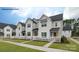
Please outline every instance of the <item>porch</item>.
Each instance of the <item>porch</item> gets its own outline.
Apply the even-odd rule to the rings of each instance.
[[[26,39],[33,40],[37,40],[46,41],[50,41],[48,42],[52,41],[57,42],[61,42],[61,37],[56,37],[44,38],[36,36],[29,36],[31,37],[26,37]]]

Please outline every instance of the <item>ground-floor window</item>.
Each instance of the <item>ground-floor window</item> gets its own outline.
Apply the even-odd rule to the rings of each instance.
[[[10,34],[7,34],[7,37],[10,37]]]
[[[31,36],[31,32],[27,32],[27,36]]]
[[[19,35],[20,37],[20,34]]]
[[[33,31],[33,36],[38,36],[38,32],[36,30],[34,33]]]
[[[47,33],[45,32],[43,32],[41,33],[42,37],[47,37]]]

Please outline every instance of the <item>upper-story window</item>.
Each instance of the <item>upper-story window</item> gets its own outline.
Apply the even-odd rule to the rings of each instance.
[[[27,27],[31,27],[31,24],[27,24]]]
[[[20,26],[19,29],[20,31]]]
[[[42,27],[46,27],[47,25],[47,21],[41,21],[41,25]]]
[[[55,24],[56,28],[58,26],[56,22]]]
[[[1,28],[0,31],[1,32],[2,32]]]
[[[41,32],[42,37],[46,37],[47,35],[47,33],[45,32]]]
[[[7,29],[8,32],[10,32],[10,29]]]

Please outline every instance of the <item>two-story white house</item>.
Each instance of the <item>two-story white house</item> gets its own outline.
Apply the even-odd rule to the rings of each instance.
[[[35,40],[36,37],[36,40],[42,40],[49,41],[54,40],[54,42],[60,42],[61,40],[62,33],[63,27],[63,14],[60,14],[52,16],[49,17],[45,15],[43,15],[40,17],[41,18],[37,20],[33,19],[29,19],[31,18],[27,19],[26,24],[26,31],[25,29],[26,33],[26,38],[33,39]]]
[[[10,24],[0,23],[0,38],[15,38],[16,32],[16,25]]]
[[[31,39],[33,39],[34,35],[36,39],[36,36],[39,36],[37,34],[39,33],[35,32],[35,29],[39,28],[38,27],[38,22],[34,19],[28,18],[26,21],[26,25],[25,29],[26,33],[26,38]]]
[[[20,21],[17,25],[16,32],[16,38],[25,38],[25,24],[21,22]]]

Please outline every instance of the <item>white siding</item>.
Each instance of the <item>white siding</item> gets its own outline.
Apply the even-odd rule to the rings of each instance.
[[[62,36],[69,37],[71,37],[71,31],[62,31]]]
[[[22,35],[22,31],[26,30],[24,29],[26,28],[21,25],[22,24],[17,24],[16,33],[16,38],[22,38],[26,37]]]
[[[6,26],[4,29],[4,38],[12,38],[12,28],[10,26]],[[7,31],[8,28],[10,31]],[[9,35],[10,35],[10,37],[6,36]]]
[[[33,22],[31,20],[27,20],[26,25],[26,30],[25,28],[26,34],[26,36],[27,38],[32,37],[32,33],[33,27]],[[31,36],[27,36],[28,31],[29,32],[31,32]],[[28,24],[29,24],[32,26],[28,28],[27,26],[28,26]]]

